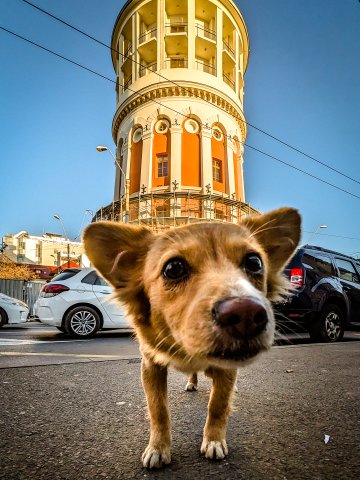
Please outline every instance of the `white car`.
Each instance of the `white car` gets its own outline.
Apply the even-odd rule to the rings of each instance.
[[[93,268],[68,268],[54,278],[43,287],[34,306],[34,311],[40,322],[57,327],[61,331],[75,338],[87,338],[93,336],[98,330],[124,328],[129,329],[130,325],[121,307],[109,299],[112,289],[97,273]]]
[[[6,324],[16,324],[26,322],[28,317],[29,311],[27,304],[17,299],[8,296],[0,292],[0,327]]]

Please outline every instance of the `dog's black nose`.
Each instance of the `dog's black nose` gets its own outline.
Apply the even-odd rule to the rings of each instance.
[[[266,310],[262,304],[254,297],[230,297],[217,302],[212,309],[213,320],[221,327],[229,329],[231,334],[237,337],[241,338],[245,337],[250,338],[259,334],[266,326],[268,319]]]

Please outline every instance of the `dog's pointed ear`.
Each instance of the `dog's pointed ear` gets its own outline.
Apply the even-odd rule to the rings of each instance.
[[[299,242],[301,233],[301,217],[296,209],[286,207],[274,210],[262,215],[246,218],[243,222],[251,232],[251,236],[255,238],[260,244],[267,254],[271,268],[277,272],[282,271],[292,256]]]
[[[83,240],[85,248],[85,252],[92,264],[107,281],[116,288],[129,288],[131,285],[139,289],[141,283],[140,279],[145,257],[154,238],[153,233],[148,229],[144,227],[105,221],[91,224],[85,230],[83,236]]]

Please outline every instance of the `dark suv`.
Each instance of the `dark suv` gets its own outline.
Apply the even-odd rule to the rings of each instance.
[[[316,246],[306,245],[298,249],[285,270],[286,275],[295,289],[294,293],[283,303],[275,306],[278,325],[285,327],[291,323],[305,327],[314,341],[333,342],[341,340],[345,330],[352,324],[360,325],[360,262],[351,257]]]

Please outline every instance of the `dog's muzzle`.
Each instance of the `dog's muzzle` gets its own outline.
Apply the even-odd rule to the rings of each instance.
[[[255,337],[261,333],[265,328],[268,321],[268,315],[266,309],[256,297],[229,297],[216,302],[212,310],[212,315],[213,321],[230,335],[238,339],[250,339]]]

